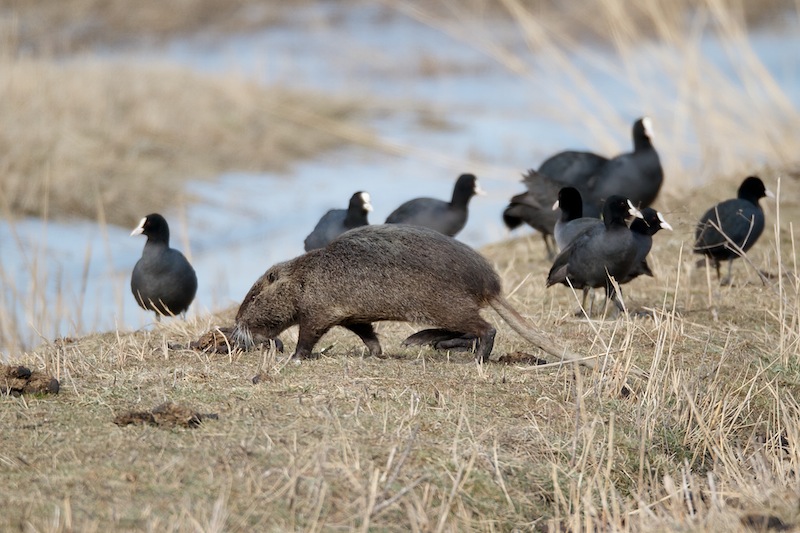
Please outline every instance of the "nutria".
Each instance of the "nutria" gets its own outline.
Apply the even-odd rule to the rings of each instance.
[[[581,357],[547,339],[514,309],[501,294],[501,283],[498,275],[486,259],[465,244],[427,228],[393,224],[368,226],[351,230],[333,241],[326,248],[311,251],[294,259],[275,265],[259,278],[247,294],[237,313],[234,334],[240,345],[251,347],[255,338],[273,338],[292,325],[299,325],[298,343],[293,358],[308,358],[318,340],[333,326],[343,326],[359,336],[372,355],[381,355],[381,347],[371,322],[387,320],[430,323],[447,331],[473,335],[477,338],[476,357],[485,362],[491,353],[496,331],[478,312],[489,305],[524,338],[555,357],[575,360]]]

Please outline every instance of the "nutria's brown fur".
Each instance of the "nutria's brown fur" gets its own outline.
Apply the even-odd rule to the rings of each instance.
[[[426,228],[392,224],[368,226],[348,231],[328,245],[272,267],[250,289],[238,311],[235,326],[235,336],[242,345],[252,346],[254,338],[272,338],[293,325],[299,325],[299,336],[294,358],[307,358],[318,340],[333,326],[344,326],[359,336],[373,355],[381,354],[381,346],[373,330],[372,322],[386,320],[429,323],[449,331],[471,334],[477,338],[476,358],[487,360],[493,347],[495,329],[479,315],[480,308],[491,306],[524,338],[558,358],[576,359],[580,357],[555,345],[540,334],[502,298],[500,278],[487,260],[471,248],[456,240]]]

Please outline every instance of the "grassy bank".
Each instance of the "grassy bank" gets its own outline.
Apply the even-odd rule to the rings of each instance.
[[[689,201],[664,206],[676,231],[658,233],[651,262],[657,278],[638,279],[624,290],[628,306],[654,308],[654,319],[574,319],[576,299],[565,287],[543,288],[547,265],[539,238],[521,238],[484,249],[498,268],[513,304],[545,331],[581,353],[599,358],[598,369],[470,363],[470,356],[400,348],[399,342],[414,329],[402,323],[378,327],[387,359],[362,358],[363,347],[349,332],[333,331],[321,341],[322,359],[296,364],[270,352],[210,356],[179,348],[213,326],[230,324],[233,311],[187,323],[174,319],[149,331],[108,333],[54,343],[14,357],[14,362],[48,370],[60,379],[63,391],[56,397],[3,397],[0,412],[0,497],[5,503],[0,529],[53,531],[121,529],[317,531],[335,529],[407,531],[522,530],[703,531],[746,531],[754,515],[797,526],[800,407],[800,367],[796,364],[800,327],[800,297],[792,221],[800,215],[796,177],[783,176],[780,207],[764,202],[769,227],[746,261],[736,262],[733,288],[718,287],[687,249],[696,217],[724,191],[734,191],[740,176],[700,191]],[[193,429],[114,425],[115,416],[129,410],[146,411],[168,400],[219,416]],[[486,313],[499,329],[494,357],[531,349],[493,314]],[[282,335],[288,350],[294,349],[296,330]],[[754,268],[769,271],[775,277],[764,285]],[[765,180],[776,189],[778,172],[764,171]],[[649,380],[634,378],[630,368],[646,370]]]
[[[342,125],[354,120],[360,108],[353,101],[273,87],[268,88],[235,76],[213,78],[174,66],[101,61],[60,63],[24,59],[4,61],[0,67],[0,118],[5,126],[0,134],[2,205],[15,215],[74,217],[104,220],[127,227],[145,214],[175,206],[182,196],[182,184],[188,179],[199,179],[234,170],[260,172],[285,170],[293,163],[341,146],[345,141],[331,129],[331,124]]]

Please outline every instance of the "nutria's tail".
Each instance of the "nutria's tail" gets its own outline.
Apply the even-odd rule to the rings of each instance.
[[[551,340],[536,330],[534,326],[514,309],[506,299],[499,295],[490,302],[491,307],[522,337],[547,353],[561,360],[575,361],[582,365],[592,369],[596,368],[596,360],[588,359]],[[641,378],[646,378],[646,374],[631,368],[631,373]]]

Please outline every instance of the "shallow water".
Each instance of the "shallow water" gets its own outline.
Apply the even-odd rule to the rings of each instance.
[[[417,195],[449,199],[456,176],[463,172],[476,172],[489,195],[472,199],[469,222],[458,238],[476,247],[508,236],[499,216],[510,195],[521,192],[520,173],[554,152],[564,148],[589,149],[609,153],[629,150],[629,124],[646,111],[673,133],[685,127],[669,114],[678,92],[675,81],[652,67],[654,55],[673,53],[655,45],[645,45],[626,63],[634,76],[606,50],[582,51],[569,59],[589,83],[586,90],[563,91],[575,81],[551,58],[527,54],[527,76],[509,71],[480,50],[400,15],[385,17],[378,8],[358,8],[333,17],[328,5],[299,10],[290,25],[210,44],[196,39],[172,43],[164,49],[127,51],[124,56],[135,61],[169,61],[218,75],[243,75],[269,83],[396,102],[397,111],[370,124],[383,139],[400,147],[405,156],[348,148],[296,166],[289,175],[226,174],[214,181],[190,183],[189,192],[198,202],[166,214],[173,234],[172,245],[189,254],[201,280],[197,300],[190,313],[203,313],[236,304],[259,275],[273,263],[301,254],[303,240],[328,208],[344,208],[353,191],[369,190],[375,210],[369,219],[380,223],[398,204]],[[87,222],[57,223],[28,219],[13,223],[0,222],[0,236],[5,305],[11,308],[27,343],[97,330],[142,327],[153,318],[138,308],[129,292],[129,274],[140,254],[145,238],[129,238],[130,228],[103,227]],[[800,39],[795,24],[785,30],[753,33],[750,43],[793,104],[800,109]],[[524,51],[524,43],[513,24],[495,22],[479,30],[512,50]],[[701,52],[725,75],[734,76],[737,66],[717,40],[703,39]],[[699,153],[662,153],[669,180],[670,169],[692,167]],[[445,129],[429,129],[419,123],[426,110],[448,123]],[[751,89],[749,99],[765,98]],[[116,61],[121,54],[104,52]],[[590,118],[580,110],[594,110]]]

